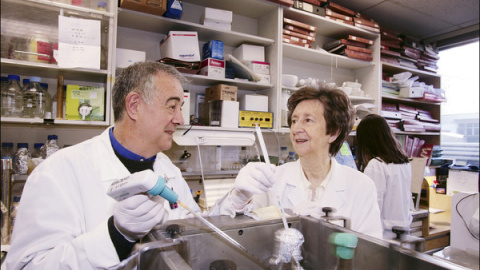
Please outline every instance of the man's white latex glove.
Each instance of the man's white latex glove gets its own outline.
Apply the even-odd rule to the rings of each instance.
[[[237,205],[246,205],[253,195],[262,193],[267,192],[269,188],[273,186],[274,180],[275,166],[271,165],[261,162],[250,162],[244,167],[240,170],[237,176],[234,184],[234,188],[232,192],[232,201]]]
[[[292,210],[295,215],[306,216],[311,216],[315,218],[320,219],[321,216],[323,216],[322,208],[318,202],[310,201],[312,200],[307,200],[298,205],[292,209]]]
[[[161,222],[166,214],[164,207],[164,201],[166,200],[159,196],[153,196],[146,194],[136,194],[119,202],[115,205],[113,210],[114,224],[118,231],[129,241],[133,242],[144,237],[156,225]]]

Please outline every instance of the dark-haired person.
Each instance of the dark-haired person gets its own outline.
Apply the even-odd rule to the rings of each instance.
[[[317,218],[323,216],[322,207],[333,207],[336,211],[333,215],[345,217],[350,220],[352,230],[379,238],[383,237],[379,209],[376,200],[376,190],[373,181],[364,174],[353,168],[339,164],[335,159],[336,155],[352,128],[354,119],[354,110],[348,97],[339,89],[317,89],[309,87],[305,87],[294,92],[288,101],[288,122],[290,129],[290,139],[299,158],[296,162],[287,163],[277,167],[270,166],[264,163],[249,163],[241,169],[236,179],[233,189],[224,197],[217,201],[223,208],[230,204],[230,215],[246,212],[259,208],[277,205],[276,193],[279,194],[283,207],[291,209],[297,215],[307,215]]]
[[[384,118],[375,114],[370,114],[361,120],[357,128],[356,136],[357,140],[356,160],[358,168],[371,178],[375,183],[377,190],[377,199],[380,210],[384,233],[383,237],[386,239],[392,239],[396,236],[391,230],[393,226],[409,227],[412,220],[411,211],[413,204],[411,196],[411,166],[407,157],[398,141],[396,139],[390,127]]]

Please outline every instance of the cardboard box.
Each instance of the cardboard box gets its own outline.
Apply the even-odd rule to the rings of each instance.
[[[202,22],[209,21],[215,21],[215,22],[231,24],[232,22],[233,15],[232,11],[219,9],[212,8],[206,7],[204,13],[202,17]]]
[[[242,61],[242,63],[243,63],[255,73],[257,74],[261,74],[270,75],[270,65],[268,62],[252,61]]]
[[[245,111],[257,111],[268,112],[268,96],[264,95],[251,94],[251,95],[247,94],[240,97],[240,110]]]
[[[164,14],[167,8],[167,1],[165,0],[120,0],[120,7],[122,8],[129,9],[137,11],[151,14],[161,16]]]
[[[87,86],[71,85],[67,85],[66,93],[65,116],[66,120],[84,120],[105,121],[105,90],[103,87]]]
[[[190,125],[190,94],[189,90],[184,90],[184,102],[181,108],[182,114],[184,121],[184,125]]]
[[[166,37],[161,41],[160,46],[161,58],[167,57],[184,61],[200,61],[200,55],[198,39],[198,33],[194,31],[170,31],[167,37]]]
[[[217,85],[210,87],[206,89],[205,102],[207,102],[210,100],[220,100],[237,101],[237,93],[238,87],[224,84],[217,84]]]
[[[240,46],[233,50],[233,56],[239,60],[240,61],[256,61],[265,62],[265,50],[264,46],[253,45],[245,44],[240,45]]]
[[[220,59],[218,60],[223,60],[223,42],[218,40],[211,40],[203,45],[202,56],[202,60],[209,58]]]
[[[128,49],[117,48],[116,51],[116,67],[119,68],[125,68],[132,64],[136,62],[141,62],[145,61],[146,57],[146,53],[143,51],[130,50]]]
[[[221,30],[227,31],[231,31],[231,23],[226,23],[210,20],[205,20],[203,23],[203,25],[211,28],[215,28]]]
[[[207,76],[210,78],[220,79],[224,79],[225,77],[225,61],[211,58],[206,58],[208,59],[203,60],[201,64],[201,68],[199,74]]]

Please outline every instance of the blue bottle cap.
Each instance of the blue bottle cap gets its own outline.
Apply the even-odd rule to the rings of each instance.
[[[36,76],[31,76],[30,79],[31,82],[41,82],[41,78]]]
[[[1,80],[2,82],[7,81],[8,81],[8,77],[2,76],[1,75]]]
[[[40,83],[41,87],[42,87],[46,89],[48,89],[48,84],[46,83]]]
[[[17,147],[18,149],[21,148],[27,148],[28,150],[28,143],[17,143]]]
[[[56,135],[48,135],[47,138],[49,140],[54,140],[58,139],[58,136]]]
[[[285,146],[283,146],[282,145],[281,150],[287,150],[287,147]]]
[[[14,144],[11,142],[3,142],[1,146],[2,147],[9,148],[7,147],[13,148]]]
[[[152,189],[148,191],[149,194],[154,195],[154,196],[159,195],[167,200],[171,203],[176,203],[178,199],[178,195],[172,190],[168,187],[166,186],[166,182],[164,178],[160,176],[159,176],[156,184]]]
[[[20,79],[21,78],[17,75],[8,75],[8,80],[15,80],[19,81]]]
[[[34,146],[34,148],[40,148],[45,144],[43,143],[35,143]]]
[[[24,79],[23,79],[22,83],[24,84],[22,85],[26,85],[29,84],[30,80],[26,78]]]

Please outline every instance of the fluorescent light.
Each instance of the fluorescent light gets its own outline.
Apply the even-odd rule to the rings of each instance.
[[[200,130],[190,130],[184,134],[186,132],[183,130],[177,130],[173,135],[173,141],[180,146],[214,145],[237,146],[252,146],[255,142],[255,137],[253,132],[233,131],[222,131]]]

